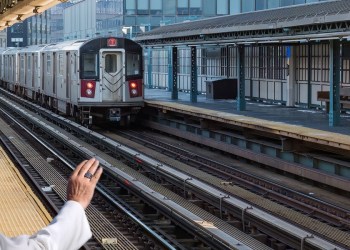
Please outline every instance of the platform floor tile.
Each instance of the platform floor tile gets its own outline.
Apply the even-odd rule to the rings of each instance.
[[[0,233],[10,237],[12,237],[24,234],[31,235],[43,227],[45,227],[52,219],[50,215],[41,202],[31,189],[4,150],[0,146],[0,195]]]

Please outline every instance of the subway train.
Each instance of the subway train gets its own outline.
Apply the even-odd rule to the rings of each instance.
[[[20,96],[33,101],[58,113],[59,112],[72,117],[88,127],[96,122],[112,122],[121,125],[127,125],[134,120],[138,112],[144,106],[143,60],[142,47],[133,41],[125,38],[109,37],[92,38],[94,39],[69,41],[53,44],[36,45],[20,48],[7,48],[0,51],[0,83],[2,87]]]

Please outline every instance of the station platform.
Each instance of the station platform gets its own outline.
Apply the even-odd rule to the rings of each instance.
[[[203,95],[198,95],[196,104],[191,102],[189,93],[178,92],[178,100],[171,100],[171,92],[161,89],[145,89],[145,99],[146,105],[183,113],[230,124],[255,129],[262,131],[300,140],[331,146],[345,150],[350,150],[350,114],[342,114],[339,126],[333,127],[329,127],[328,114],[322,110],[312,110],[294,107],[288,107],[281,105],[275,105],[263,103],[251,102],[247,101],[245,111],[237,111],[236,106],[236,100],[218,100],[208,99]]]
[[[41,202],[28,185],[1,146],[0,147],[0,170],[1,168],[0,182],[0,233],[9,237],[13,237],[24,234],[28,235],[32,235],[40,229],[48,225],[52,218]]]

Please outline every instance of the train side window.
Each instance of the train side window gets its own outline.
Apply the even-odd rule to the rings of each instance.
[[[49,55],[47,55],[47,73],[51,74],[49,73],[51,73],[51,56]]]
[[[98,77],[98,69],[97,71],[98,65],[98,58],[97,54],[83,54],[82,57],[82,78],[94,79]]]
[[[142,63],[140,59],[140,55],[133,53],[126,53],[126,66],[127,76],[136,75],[142,74],[141,73],[140,71],[141,67],[141,63]]]
[[[63,53],[60,53],[59,56],[59,63],[58,67],[59,65],[59,69],[58,72],[59,70],[59,75],[63,75],[64,62],[63,57]]]
[[[28,55],[27,58],[27,68],[30,72],[31,68],[31,55]]]
[[[115,73],[117,70],[117,55],[115,54],[107,54],[105,57],[105,72],[110,73]]]

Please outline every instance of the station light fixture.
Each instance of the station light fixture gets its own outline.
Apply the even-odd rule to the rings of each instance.
[[[31,16],[42,13],[44,11],[62,2],[64,2],[67,0],[24,0],[20,1],[11,1],[9,5],[4,6],[0,11],[0,31],[14,24],[22,21]]]

